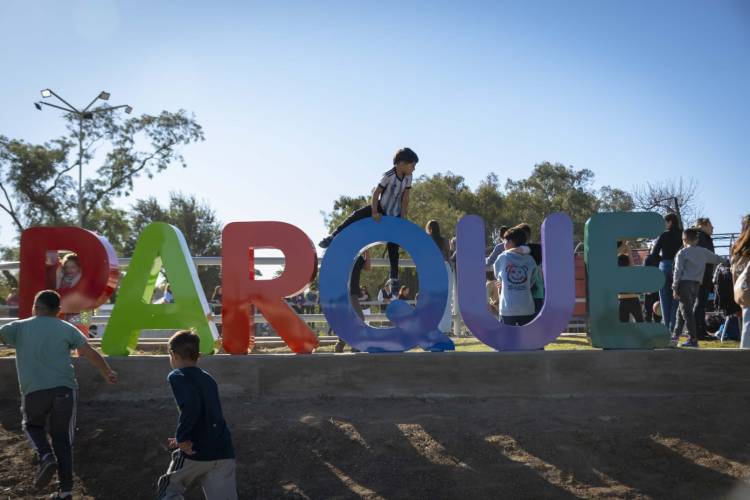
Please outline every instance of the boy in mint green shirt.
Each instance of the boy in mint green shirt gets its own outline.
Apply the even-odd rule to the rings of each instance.
[[[72,440],[75,427],[75,416],[77,383],[69,352],[74,349],[98,368],[105,379],[112,384],[117,383],[117,376],[100,354],[91,347],[80,331],[71,324],[57,318],[60,308],[60,296],[56,291],[46,290],[36,294],[32,318],[15,321],[0,328],[0,340],[16,349],[16,365],[22,401],[23,428],[38,454],[40,462],[39,470],[35,479],[35,486],[39,488],[47,485],[57,469],[60,483],[58,493],[52,498],[72,498]],[[48,418],[52,447],[50,447],[45,426]]]

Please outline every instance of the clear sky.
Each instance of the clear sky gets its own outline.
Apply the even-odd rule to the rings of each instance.
[[[546,160],[594,170],[597,183],[631,189],[635,184],[683,176],[697,179],[706,211],[719,232],[737,231],[741,214],[750,212],[750,99],[750,3],[741,0],[669,1],[368,2],[334,1],[221,2],[217,1],[111,1],[3,0],[0,4],[0,43],[2,47],[0,134],[39,143],[58,135],[64,127],[58,113],[34,110],[41,89],[50,87],[74,103],[84,105],[102,89],[112,92],[111,104],[130,103],[138,113],[184,108],[193,112],[205,129],[206,141],[183,149],[189,168],[176,167],[152,180],[138,180],[133,197],[156,196],[165,200],[172,189],[195,194],[209,202],[224,223],[239,220],[283,220],[299,226],[317,243],[325,231],[320,211],[328,211],[340,194],[363,194],[372,189],[398,147],[410,145],[420,156],[416,174],[452,171],[464,175],[472,188],[491,171],[502,179],[527,177],[534,164]],[[9,243],[14,233],[7,216],[0,217],[0,242]]]

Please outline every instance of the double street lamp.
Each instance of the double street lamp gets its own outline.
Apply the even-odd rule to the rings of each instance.
[[[79,148],[78,161],[78,172],[79,176],[78,191],[78,218],[79,226],[83,228],[83,207],[82,184],[82,172],[84,152],[83,149],[83,128],[84,120],[93,119],[96,114],[112,112],[118,109],[124,108],[125,113],[130,114],[133,110],[132,106],[128,105],[120,105],[112,107],[104,105],[91,109],[94,104],[99,100],[108,101],[110,97],[110,93],[106,91],[101,92],[84,108],[79,110],[57,94],[52,89],[42,89],[41,94],[42,98],[47,99],[53,97],[57,99],[62,104],[55,104],[44,101],[38,101],[34,103],[35,108],[40,111],[46,106],[61,110],[74,116],[78,119],[79,126],[78,141]]]

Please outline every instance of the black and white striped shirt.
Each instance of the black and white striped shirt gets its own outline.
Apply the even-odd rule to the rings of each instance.
[[[406,175],[401,178],[399,178],[395,167],[384,173],[384,174],[378,185],[383,189],[380,199],[380,204],[385,215],[396,216],[400,216],[401,212],[402,200],[403,194],[406,190],[411,188],[412,180],[412,175]]]

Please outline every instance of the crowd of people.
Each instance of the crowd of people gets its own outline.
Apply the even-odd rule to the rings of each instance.
[[[670,332],[672,344],[677,345],[682,335],[688,338],[680,345],[684,347],[698,347],[698,340],[732,337],[730,330],[736,330],[736,338],[741,338],[742,347],[750,347],[750,338],[748,310],[749,303],[734,292],[735,284],[742,290],[742,275],[750,260],[750,216],[743,217],[740,235],[731,247],[729,260],[716,255],[712,237],[714,229],[709,218],[698,218],[693,228],[683,229],[681,219],[674,212],[664,215],[665,230],[650,246],[643,265],[660,268],[666,282],[658,292],[644,294],[642,308],[640,294],[630,293],[619,293],[620,321],[662,321]],[[625,242],[618,242],[618,266],[633,266],[632,257],[633,253]],[[740,317],[743,325],[740,332]]]

